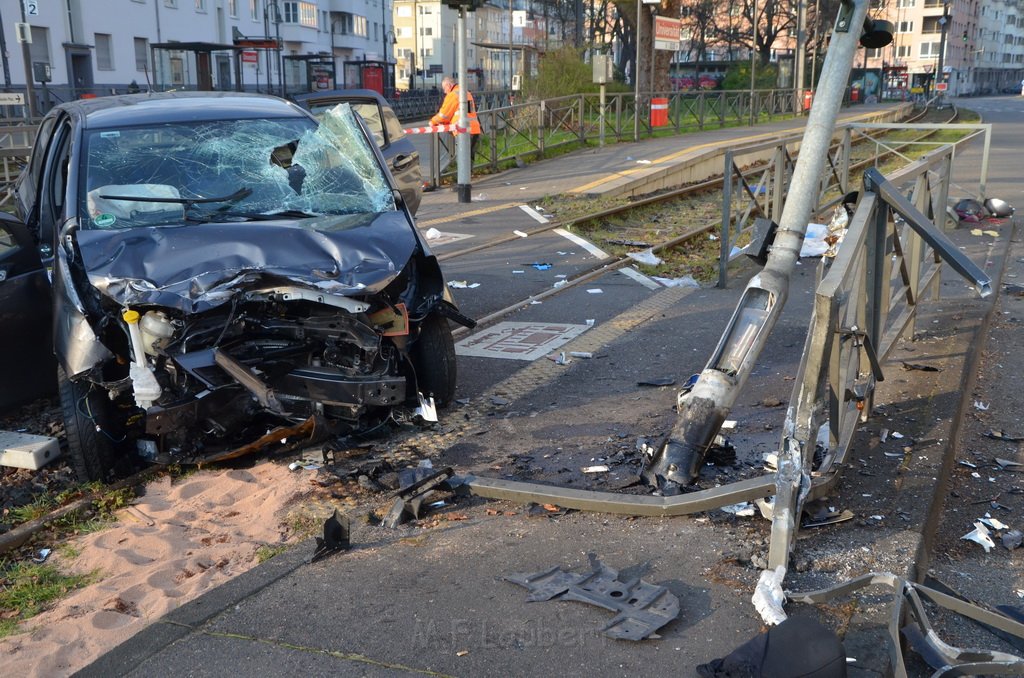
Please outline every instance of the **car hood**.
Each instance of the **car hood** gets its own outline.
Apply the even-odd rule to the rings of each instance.
[[[151,304],[193,313],[221,305],[239,291],[282,280],[334,294],[363,295],[381,290],[401,272],[421,243],[402,210],[375,214],[320,217],[295,221],[268,221],[200,224],[174,227],[150,227],[119,230],[81,230],[76,236],[90,284],[121,306]]]

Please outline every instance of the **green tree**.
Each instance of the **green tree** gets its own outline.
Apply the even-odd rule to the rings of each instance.
[[[730,67],[721,85],[723,90],[746,90],[750,88],[750,63],[739,63]],[[758,64],[755,77],[755,89],[773,89],[777,87],[778,72],[774,64],[763,66]]]

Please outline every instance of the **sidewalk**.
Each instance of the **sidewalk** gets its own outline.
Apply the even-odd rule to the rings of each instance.
[[[695,666],[724,655],[759,632],[762,623],[748,600],[767,551],[768,522],[716,512],[680,518],[644,519],[573,512],[559,515],[502,502],[452,497],[424,523],[388,530],[366,520],[368,510],[387,510],[391,497],[377,496],[352,517],[352,549],[308,565],[313,543],[302,544],[166,616],[79,673],[86,676],[137,675],[507,675],[622,676],[650,673],[693,675]],[[728,289],[646,291],[612,273],[599,280],[604,296],[571,291],[524,310],[521,318],[542,321],[596,319],[595,327],[564,347],[597,355],[563,367],[542,359],[521,369],[480,358],[460,359],[460,371],[471,373],[458,394],[469,402],[445,415],[438,430],[382,455],[397,464],[428,457],[436,468],[453,464],[458,472],[633,492],[637,438],[662,434],[673,422],[676,387],[644,388],[637,381],[666,375],[681,380],[702,368],[753,267],[748,266]],[[927,341],[919,346],[906,341],[885,368],[888,378],[878,396],[884,411],[858,433],[857,452],[834,501],[857,514],[855,521],[802,532],[786,587],[803,591],[835,583],[868,569],[907,575],[912,571],[958,410],[966,360],[993,300],[978,300],[946,269],[940,303],[929,303],[918,324]],[[786,129],[782,123],[588,150],[485,178],[473,186],[474,204],[461,204],[447,190],[425,196],[419,225],[469,219],[479,228],[502,228],[508,222],[499,210],[636,169],[635,158],[665,158],[695,146]],[[527,603],[528,592],[502,578],[560,566],[579,572],[586,569],[590,552],[608,565],[669,588],[680,600],[680,615],[660,631],[661,640],[613,641],[600,633],[613,614],[585,604],[556,601]],[[776,448],[787,403],[806,332],[816,261],[807,260],[794,272],[790,300],[731,416],[741,422],[733,438],[739,457],[736,467],[716,470],[722,483],[757,466],[762,453]],[[820,615],[826,624],[844,629],[851,677],[884,672],[884,650],[869,601],[854,615],[841,607],[788,611]],[[877,436],[881,425],[921,441],[905,468],[886,456]],[[951,235],[967,254],[1000,269],[1009,233],[999,234],[1000,249],[958,230]],[[900,360],[921,361],[923,350],[943,369],[940,373],[899,372]],[[625,302],[627,309],[610,317],[602,308],[606,294]],[[612,472],[586,475],[581,467],[608,462]]]

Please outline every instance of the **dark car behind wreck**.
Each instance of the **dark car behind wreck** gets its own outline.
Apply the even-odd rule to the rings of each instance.
[[[154,462],[195,462],[227,458],[282,440],[313,440],[372,427],[401,412],[431,416],[434,403],[444,406],[454,395],[457,371],[449,319],[472,325],[451,302],[437,262],[418,231],[364,126],[344,104],[324,115],[319,123],[297,106],[275,98],[248,95],[179,93],[95,99],[60,105],[42,122],[31,162],[16,188],[21,221],[5,220],[4,227],[38,246],[40,266],[48,270],[53,297],[40,303],[53,309],[53,338],[71,461],[81,479],[101,479],[132,453]]]

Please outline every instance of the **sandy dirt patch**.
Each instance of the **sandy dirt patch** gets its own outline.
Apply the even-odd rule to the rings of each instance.
[[[0,655],[6,676],[63,676],[75,672],[174,609],[258,564],[257,551],[262,546],[280,546],[293,538],[287,522],[287,509],[312,492],[311,474],[289,471],[287,465],[265,462],[248,469],[205,471],[173,482],[166,476],[147,485],[145,496],[135,499],[131,507],[118,513],[118,521],[113,527],[70,540],[67,548],[54,553],[50,562],[62,570],[77,573],[99,572],[99,581],[69,595],[53,608],[23,623],[26,632],[0,641]],[[77,552],[72,560],[59,553]]]

